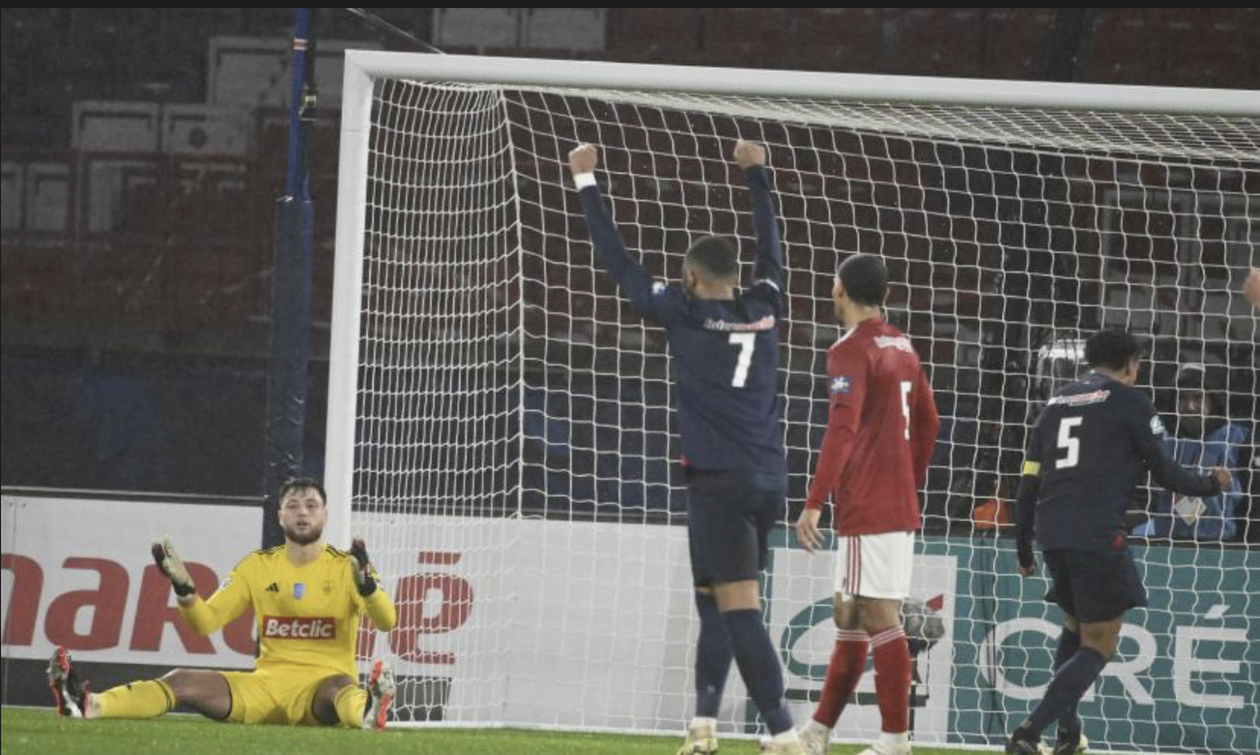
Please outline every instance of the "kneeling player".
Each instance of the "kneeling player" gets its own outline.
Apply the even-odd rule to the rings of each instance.
[[[176,669],[159,679],[126,684],[100,693],[87,693],[64,648],[57,648],[47,671],[59,714],[87,718],[149,718],[165,714],[181,704],[213,719],[242,723],[317,724],[383,728],[394,688],[392,673],[380,660],[374,664],[366,690],[356,685],[355,648],[360,617],[365,611],[377,629],[388,632],[397,622],[393,602],[379,586],[362,540],[356,540],[348,553],[324,544],[321,534],[327,518],[326,495],[316,480],[299,479],[286,482],[280,491],[279,521],[286,535],[286,545],[254,552],[243,559],[207,602],[197,595],[190,575],[168,539],[153,545],[153,557],[174,585],[180,612],[197,633],[208,636],[252,608],[257,621],[261,649],[254,672]]]

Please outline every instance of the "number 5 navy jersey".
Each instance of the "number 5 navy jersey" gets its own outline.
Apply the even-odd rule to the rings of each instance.
[[[1035,533],[1044,550],[1078,550],[1123,547],[1125,539],[1124,513],[1136,487],[1145,481],[1147,469],[1164,488],[1191,495],[1213,495],[1220,489],[1214,478],[1191,473],[1170,457],[1164,442],[1165,429],[1151,401],[1143,392],[1096,372],[1060,390],[1047,404],[1030,433],[1024,473],[1039,475]]]

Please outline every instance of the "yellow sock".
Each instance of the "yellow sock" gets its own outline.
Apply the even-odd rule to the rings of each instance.
[[[135,719],[156,717],[165,714],[175,707],[176,698],[168,684],[161,680],[131,682],[92,696],[92,703],[96,708],[96,717],[105,718],[126,718]]]
[[[351,684],[340,689],[335,698],[334,703],[341,725],[357,728],[361,727],[368,698],[367,691],[357,685]]]

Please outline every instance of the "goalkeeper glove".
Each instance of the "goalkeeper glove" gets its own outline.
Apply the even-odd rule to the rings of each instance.
[[[356,561],[352,564],[352,572],[356,586],[360,595],[364,597],[370,596],[377,588],[375,572],[369,561],[364,540],[356,537],[352,542],[350,553]]]
[[[178,597],[184,598],[195,594],[195,586],[191,577],[182,560],[174,548],[169,536],[165,536],[161,542],[153,542],[151,552],[158,567],[172,582],[173,588]]]

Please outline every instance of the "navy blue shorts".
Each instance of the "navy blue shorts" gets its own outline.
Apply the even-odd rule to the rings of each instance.
[[[1054,550],[1044,552],[1044,558],[1052,583],[1044,599],[1059,605],[1068,614],[1083,623],[1109,621],[1120,616],[1130,608],[1147,606],[1147,596],[1131,553],[1127,548],[1094,551]]]
[[[694,585],[701,586],[757,579],[766,565],[770,533],[785,514],[786,494],[786,478],[781,475],[728,471],[706,472],[689,469],[687,473],[689,545]]]

